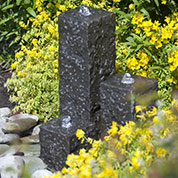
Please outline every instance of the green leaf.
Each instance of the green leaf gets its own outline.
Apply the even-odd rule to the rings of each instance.
[[[141,12],[145,15],[146,15],[148,19],[150,19],[150,15],[146,9],[145,11],[144,7],[142,10],[141,8]]]
[[[14,4],[9,4],[11,5],[8,5],[0,10],[4,11],[10,9],[14,7]]]
[[[7,5],[9,5],[12,0],[7,0]]]
[[[157,7],[159,7],[159,3],[158,0],[154,0],[155,3]]]
[[[24,0],[24,4],[30,4],[31,1],[29,0]]]
[[[4,36],[9,33],[6,31],[2,33],[1,36]]]
[[[138,40],[138,41],[142,41],[142,38],[139,36],[133,33],[130,34]]]
[[[36,0],[33,0],[33,9],[37,8],[36,7]]]
[[[134,39],[132,37],[128,37],[125,39],[129,42],[134,42]]]
[[[4,19],[0,21],[0,25],[1,25],[7,22],[8,21],[12,19],[10,18],[6,18],[8,19]]]
[[[36,17],[36,14],[34,10],[30,7],[29,7],[26,9],[28,13],[34,17]]]
[[[144,49],[148,55],[152,57],[153,56],[150,51],[145,48]]]
[[[16,5],[19,6],[22,0],[16,0]]]
[[[11,36],[15,34],[17,35],[18,34],[17,30],[16,32],[12,32],[8,33],[7,37]]]
[[[130,48],[127,53],[126,58],[125,56],[124,61],[126,61],[129,56],[134,50]]]
[[[139,51],[143,46],[143,44],[139,44],[136,49],[135,52]]]

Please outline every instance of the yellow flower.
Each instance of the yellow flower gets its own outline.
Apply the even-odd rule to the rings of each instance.
[[[110,137],[111,136],[116,135],[118,131],[117,124],[117,123],[113,121],[112,124],[111,129],[110,129],[107,131]]]
[[[158,121],[158,117],[156,115],[153,119],[153,123],[156,124]]]
[[[132,159],[132,166],[137,169],[139,169],[140,165],[140,164],[137,157],[132,157],[131,161]]]
[[[15,69],[16,67],[15,63],[12,63],[11,66],[11,70]]]
[[[56,16],[58,16],[62,13],[58,11],[57,11],[56,14]]]
[[[141,29],[140,28],[136,28],[135,30],[136,34],[140,34],[141,33]]]
[[[159,41],[157,41],[155,45],[155,46],[157,49],[161,47],[162,47],[162,43]]]
[[[165,157],[167,153],[166,150],[160,147],[156,149],[156,154],[158,158],[161,157]]]
[[[134,57],[130,58],[128,58],[126,64],[128,68],[132,70],[136,70],[140,68],[140,65],[139,67],[138,62],[136,58]]]
[[[157,113],[157,108],[155,107],[153,107],[153,109],[147,112],[147,115],[150,117],[152,117],[156,115]]]
[[[129,7],[130,10],[133,10],[135,8],[134,4],[130,4]]]
[[[58,69],[53,69],[54,73],[58,73]]]
[[[75,164],[76,160],[76,154],[75,156],[72,152],[72,154],[69,154],[67,157],[67,159],[66,164],[72,168],[73,168],[77,165]]]
[[[50,24],[49,23],[48,30],[52,35],[55,31],[55,28]]]
[[[33,39],[32,42],[33,45],[35,46],[37,43],[38,42],[37,39]]]
[[[29,19],[32,23],[34,20],[34,18],[30,17]]]
[[[63,12],[67,11],[66,10],[66,6],[64,5],[60,5],[59,7],[59,11],[60,10]]]
[[[22,76],[22,74],[23,73],[19,72],[17,74],[18,77]]]
[[[88,5],[86,6],[91,6],[92,4],[93,3],[89,0],[83,0],[82,3],[83,4]]]
[[[145,108],[146,110],[146,106],[137,105],[136,107],[135,105],[135,109],[136,113],[137,113],[144,110]]]
[[[105,177],[112,178],[117,178],[117,170],[114,170],[112,166],[110,165],[105,166],[107,167],[103,167],[103,169],[101,173],[97,175],[99,176],[96,177],[101,178],[107,178]]]
[[[122,0],[113,0],[114,3],[120,2]]]
[[[132,24],[140,25],[142,22],[144,18],[143,17],[141,13],[137,12],[136,12],[132,19]]]
[[[124,53],[122,54],[127,55],[128,49],[125,49],[121,51]]]
[[[23,21],[20,21],[19,24],[22,28],[27,28],[27,27]]]
[[[55,48],[53,46],[49,46],[49,50],[50,52],[55,51]]]
[[[167,128],[163,128],[165,129],[161,129],[160,131],[163,136],[164,137],[168,136],[168,135],[170,132],[171,131]]]
[[[147,71],[142,71],[140,75],[144,77],[147,77]]]
[[[160,29],[159,25],[160,25],[159,21],[154,21],[152,28],[154,30],[158,31]]]
[[[120,139],[123,143],[125,146],[128,142],[128,139],[123,135],[120,135]]]
[[[18,58],[24,55],[25,54],[21,51],[20,51],[15,54],[15,58]]]
[[[162,0],[161,4],[166,4],[168,2],[166,0]]]
[[[133,169],[133,167],[129,167],[129,171],[132,175]]]
[[[156,35],[157,34],[153,34],[151,37],[151,38],[150,42],[154,45],[157,43],[158,39]]]
[[[85,133],[82,129],[78,129],[76,133],[76,136],[79,140],[84,137]]]

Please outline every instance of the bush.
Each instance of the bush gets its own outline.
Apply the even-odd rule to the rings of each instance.
[[[28,18],[31,16],[36,16],[34,9],[35,7],[35,0],[32,1],[28,0],[1,0],[0,9],[0,47],[1,45],[0,54],[0,61],[5,61],[10,63],[10,62],[14,61],[14,55],[20,48],[19,42],[21,41],[21,37],[26,31],[26,29],[24,29],[20,28],[19,23],[20,21],[24,21],[26,23]]]
[[[117,56],[116,61],[116,68],[118,73],[128,72],[148,77],[154,78],[158,80],[159,96],[164,100],[164,106],[168,106],[171,101],[171,93],[173,89],[177,87],[177,79],[178,75],[177,68],[177,27],[178,23],[176,9],[177,11],[177,5],[173,0],[169,1],[160,1],[156,0],[152,1],[143,1],[129,0],[125,1],[115,0],[99,1],[81,0],[75,1],[71,0],[65,1],[48,1],[36,0],[36,18],[30,18],[26,23],[21,21],[20,26],[25,29],[28,24],[32,24],[32,27],[22,37],[21,46],[21,50],[15,54],[16,62],[11,65],[12,69],[14,70],[12,78],[6,83],[9,90],[14,90],[10,98],[12,102],[18,103],[14,110],[21,110],[25,112],[38,114],[41,120],[47,120],[57,116],[59,106],[58,99],[58,66],[57,61],[58,57],[57,48],[58,44],[57,37],[57,15],[69,9],[72,9],[83,3],[96,8],[102,8],[116,13],[116,52]],[[48,111],[53,111],[53,115]],[[162,12],[165,7],[166,11]]]

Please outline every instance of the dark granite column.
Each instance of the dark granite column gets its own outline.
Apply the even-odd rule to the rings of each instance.
[[[104,80],[109,76],[115,73],[115,15],[112,13],[103,10],[91,8],[84,5],[81,5],[80,7],[70,11],[64,13],[59,16],[59,72],[60,76],[59,85],[60,107],[60,115],[66,115],[70,116],[73,120],[77,120],[81,123],[85,123],[85,121],[91,121],[97,122],[98,118],[98,112],[100,109],[99,100],[100,102],[100,82]]]
[[[118,123],[119,124],[123,125],[128,121],[133,121],[136,119],[135,114],[135,108],[136,104],[135,99],[135,95],[139,96],[141,98],[140,99],[145,97],[146,98],[150,93],[151,95],[155,93],[157,89],[157,82],[156,80],[143,77],[134,75],[130,75],[129,73],[124,73],[126,74],[118,75],[114,75],[110,77],[106,80],[102,82],[100,87],[101,109],[101,115],[102,135],[103,137],[112,124],[112,120]],[[150,105],[150,106],[154,105],[154,100]]]

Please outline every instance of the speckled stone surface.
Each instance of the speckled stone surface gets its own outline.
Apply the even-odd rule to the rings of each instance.
[[[79,121],[82,123],[88,121],[97,122],[98,118],[98,112],[100,109],[99,100],[100,102],[100,82],[105,80],[109,76],[115,73],[115,16],[113,13],[102,10],[84,6],[80,6],[80,7],[70,11],[68,11],[60,15],[59,16],[59,72],[60,76],[59,85],[60,107],[60,115],[67,115],[71,116],[73,120]],[[79,12],[84,10],[84,14]]]
[[[40,156],[44,162],[48,165],[48,167],[56,170],[60,170],[65,166],[65,162],[67,158],[67,155],[71,153],[78,153],[81,148],[85,148],[88,149],[89,147],[88,143],[81,144],[81,142],[77,139],[76,134],[77,129],[81,129],[80,125],[80,121],[71,122],[71,126],[67,129],[62,127],[62,121],[64,117],[60,117],[52,120],[45,124],[40,127],[40,146],[41,144]],[[88,137],[93,137],[95,126],[91,122],[87,121],[86,122],[85,126],[82,126],[82,130],[85,132],[85,136]]]
[[[124,74],[120,75],[114,75],[106,80],[106,81],[102,82],[100,87],[101,107],[101,122],[103,130],[102,132],[108,130],[112,123],[112,121],[116,121],[119,124],[125,124],[126,121],[135,120],[135,106],[134,95],[135,93],[141,97],[145,95],[146,93],[153,92],[157,90],[157,83],[154,79],[150,79],[134,75],[131,75],[131,78],[134,79],[134,83],[129,84],[123,83],[121,82],[123,78]],[[138,87],[136,87],[135,83],[141,84],[141,90],[138,90]]]

